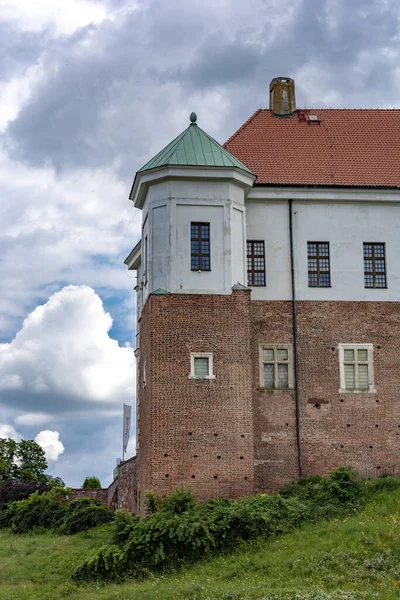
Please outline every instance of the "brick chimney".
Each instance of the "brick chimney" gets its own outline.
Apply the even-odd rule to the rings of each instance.
[[[286,77],[279,77],[272,79],[270,84],[269,107],[275,117],[290,117],[294,115],[296,111],[295,93],[294,80]]]

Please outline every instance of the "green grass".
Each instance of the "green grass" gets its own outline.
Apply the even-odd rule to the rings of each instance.
[[[363,511],[346,519],[304,526],[290,534],[269,541],[259,542],[240,549],[233,555],[223,555],[167,576],[154,576],[143,582],[129,582],[118,585],[95,585],[79,588],[69,579],[73,569],[109,538],[109,524],[76,536],[59,536],[47,533],[27,535],[16,535],[0,530],[0,599],[24,600],[69,598],[73,600],[187,600],[248,600],[346,600],[373,599],[398,600],[400,596],[400,490],[378,494]]]

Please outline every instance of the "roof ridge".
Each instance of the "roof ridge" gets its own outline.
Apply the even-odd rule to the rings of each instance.
[[[263,110],[269,110],[267,109],[262,109],[260,108],[249,118],[245,122],[230,138],[229,137],[222,146],[223,148],[235,138],[256,116]]]
[[[181,139],[185,134],[188,130],[190,126],[184,130],[174,139],[161,150],[152,158],[145,163],[139,170],[140,171],[144,171],[149,163],[153,162],[155,158],[156,158],[160,159],[163,154],[164,150],[169,152],[166,152],[166,156],[170,156],[173,152],[181,140]]]

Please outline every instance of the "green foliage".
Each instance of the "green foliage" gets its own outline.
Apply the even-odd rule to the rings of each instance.
[[[58,494],[52,491],[41,494],[37,491],[32,494],[27,499],[13,502],[7,510],[8,515],[11,528],[14,533],[25,533],[34,529],[41,528],[56,528],[65,516],[67,509],[66,503]]]
[[[14,478],[21,480],[39,480],[44,479],[44,473],[47,468],[47,462],[43,448],[33,440],[21,440],[17,445],[15,459],[16,457],[16,463],[14,467]]]
[[[192,490],[184,488],[175,489],[170,495],[160,496],[162,495],[156,495],[151,491],[146,491],[146,510],[147,514],[153,514],[159,510],[163,509],[169,512],[172,512],[176,514],[180,514],[196,506],[196,500]]]
[[[68,579],[76,565],[105,545],[110,546],[112,530],[116,529],[116,521],[73,536],[61,536],[48,531],[39,536],[28,534],[16,536],[8,530],[0,530],[0,600],[21,600],[65,598],[72,600],[123,600],[130,598],[153,600],[399,600],[400,514],[400,488],[387,492],[371,493],[371,498],[363,511],[326,521],[304,524],[285,535],[243,543],[234,553],[221,552],[192,566],[168,573],[152,574],[140,581],[130,579],[116,584],[104,584],[96,582],[81,586]],[[137,519],[120,510],[119,530]],[[214,500],[206,504],[222,506],[233,504],[228,501]],[[363,490],[367,488],[370,482],[362,483]]]
[[[96,477],[94,476],[90,476],[92,477],[86,477],[82,485],[83,490],[84,489],[94,489],[101,488],[101,484],[100,480]]]
[[[287,487],[282,494],[269,495],[261,494],[232,502],[225,500],[212,500],[196,505],[193,494],[187,490],[177,490],[169,496],[159,497],[151,493],[147,494],[148,517],[144,519],[132,518],[120,513],[117,518],[112,545],[101,549],[99,553],[76,569],[73,576],[76,581],[88,581],[95,579],[119,580],[125,576],[140,577],[150,572],[157,573],[188,562],[194,562],[217,551],[229,551],[246,542],[260,537],[266,538],[289,532],[305,522],[348,513],[360,507],[363,499],[362,487],[355,473],[349,469],[341,468],[327,478],[312,478]]]
[[[0,521],[1,519],[1,511],[5,509],[11,502],[28,498],[30,494],[36,491],[42,493],[49,490],[49,486],[43,482],[31,481],[8,480],[6,481],[0,482]]]
[[[0,481],[14,480],[29,481],[40,481],[51,484],[52,478],[44,474],[47,468],[47,462],[44,451],[41,446],[32,440],[22,440],[18,442],[9,438],[7,439],[0,439]]]
[[[96,500],[88,498],[80,498],[69,503],[67,510],[62,521],[58,527],[58,532],[62,534],[74,534],[111,521],[114,519],[114,513],[109,509]]]
[[[6,481],[14,478],[14,472],[16,453],[17,445],[16,441],[9,438],[0,438],[0,481]]]

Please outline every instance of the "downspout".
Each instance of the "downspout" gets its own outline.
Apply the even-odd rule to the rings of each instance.
[[[294,252],[293,235],[293,218],[292,199],[288,199],[289,215],[289,224],[290,246],[291,268],[292,305],[293,323],[293,335],[294,357],[295,394],[295,406],[296,428],[296,438],[298,454],[298,469],[299,477],[302,477],[303,472],[302,467],[301,439],[300,434],[299,394],[298,375],[298,343],[297,320],[297,302],[296,297],[295,274]]]

